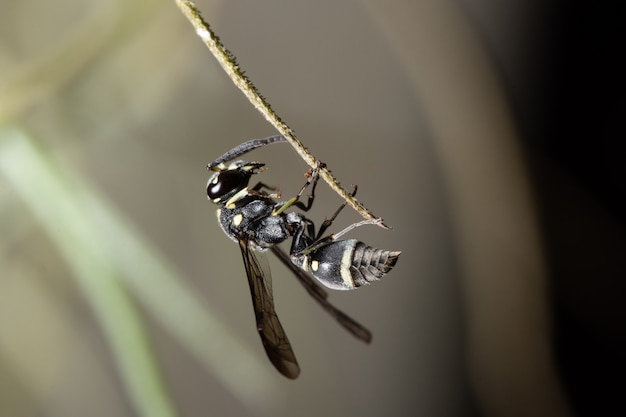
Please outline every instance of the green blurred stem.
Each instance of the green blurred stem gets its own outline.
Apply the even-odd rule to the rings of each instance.
[[[99,195],[97,188],[86,183],[83,177],[66,165],[61,166],[35,146],[32,139],[17,129],[0,129],[0,175],[4,175],[58,245],[60,251],[74,269],[76,277],[90,299],[107,335],[111,332],[111,342],[121,372],[137,404],[149,403],[170,410],[164,390],[136,312],[121,287],[126,286],[150,314],[218,380],[247,408],[261,414],[271,415],[275,405],[282,403],[282,391],[278,390],[275,379],[267,379],[267,373],[274,374],[264,357],[243,343],[201,299],[198,294],[186,287],[180,278],[182,274],[170,265],[130,223]],[[143,378],[155,381],[144,386]],[[169,415],[149,412],[145,416]]]
[[[109,342],[119,371],[131,400],[140,415],[148,417],[173,417],[177,415],[164,384],[152,351],[145,326],[136,308],[120,282],[118,273],[107,252],[101,245],[93,226],[82,211],[80,202],[76,200],[75,192],[65,180],[62,174],[24,135],[17,131],[0,131],[0,169],[47,231],[72,270]]]

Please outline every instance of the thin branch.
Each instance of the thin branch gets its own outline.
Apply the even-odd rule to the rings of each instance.
[[[281,119],[273,110],[269,104],[261,95],[253,84],[244,74],[232,53],[226,49],[217,36],[211,29],[209,25],[202,17],[199,11],[191,1],[185,0],[176,0],[177,5],[196,30],[197,34],[204,42],[233,82],[244,94],[253,105],[287,140],[306,163],[311,167],[315,167],[317,160],[296,137],[292,129],[286,124]],[[339,194],[343,199],[363,217],[382,227],[387,228],[382,219],[377,217],[345,190],[326,167],[320,169],[319,174],[335,192]]]

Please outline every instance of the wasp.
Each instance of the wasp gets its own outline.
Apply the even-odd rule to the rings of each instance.
[[[254,139],[237,146],[208,165],[207,170],[214,172],[207,182],[207,198],[218,206],[217,212],[218,221],[224,233],[239,245],[250,288],[258,332],[268,357],[277,370],[288,378],[295,379],[301,372],[290,343],[275,311],[269,268],[261,262],[264,251],[271,250],[283,264],[289,268],[311,296],[346,329],[360,340],[369,343],[372,337],[370,331],[332,305],[327,299],[328,295],[318,282],[331,289],[342,290],[354,289],[381,278],[394,267],[401,252],[377,249],[355,239],[341,240],[340,236],[361,225],[376,223],[376,220],[365,220],[352,224],[336,234],[324,234],[346,204],[342,204],[330,219],[324,220],[316,234],[315,224],[301,213],[286,209],[297,208],[306,213],[313,205],[321,162],[306,173],[307,181],[295,196],[286,201],[279,201],[280,196],[275,188],[260,182],[250,188],[251,177],[265,169],[265,163],[238,160],[228,165],[226,163],[258,147],[286,141],[283,136],[274,136],[263,139]],[[278,245],[292,238],[289,254],[285,253]],[[311,190],[306,203],[299,200],[309,186]],[[356,185],[352,194],[356,194]]]

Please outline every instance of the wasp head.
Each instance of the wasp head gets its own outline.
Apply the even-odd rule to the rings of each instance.
[[[215,172],[210,178],[207,184],[207,195],[210,200],[216,204],[220,204],[230,199],[236,194],[246,189],[252,175],[257,173],[263,168],[265,164],[253,162],[236,161],[228,166],[221,164],[207,169]]]

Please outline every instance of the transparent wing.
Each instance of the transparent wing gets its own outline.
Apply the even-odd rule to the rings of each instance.
[[[273,252],[281,261],[285,265],[295,274],[299,281],[313,298],[333,317],[347,330],[357,338],[367,343],[371,343],[372,337],[371,332],[353,319],[332,305],[327,299],[328,295],[325,290],[320,287],[307,273],[298,268],[291,262],[291,258],[281,249],[277,246],[273,246],[271,249]]]
[[[249,283],[258,331],[265,350],[270,360],[277,370],[289,378],[294,379],[301,373],[291,346],[275,311],[271,286],[271,277],[268,270],[265,274],[247,239],[239,238],[239,243]]]

